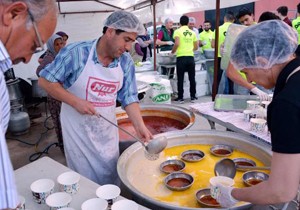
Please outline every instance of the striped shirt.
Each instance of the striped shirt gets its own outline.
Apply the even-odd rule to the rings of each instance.
[[[10,115],[10,103],[7,89],[6,84],[3,73],[11,67],[12,63],[6,50],[4,46],[0,40],[0,122],[1,126],[0,127],[0,209],[4,209],[9,208],[15,209],[19,202],[18,199],[18,194],[16,188],[15,182],[14,173],[9,155],[5,137]]]
[[[73,43],[68,45],[62,49],[60,51],[53,62],[45,67],[39,74],[40,77],[42,77],[51,82],[58,82],[62,84],[65,89],[71,87],[79,77],[85,66],[91,49],[94,43],[98,42],[99,38],[97,40],[81,42]],[[123,108],[132,103],[138,102],[136,81],[135,78],[135,70],[134,63],[128,52],[122,54],[120,58],[114,60],[109,64],[108,68],[112,68],[118,65],[119,61],[124,74],[123,80],[123,84],[122,88],[118,92],[117,99],[122,105]],[[93,62],[101,64],[98,58],[96,48],[95,49],[92,56]]]

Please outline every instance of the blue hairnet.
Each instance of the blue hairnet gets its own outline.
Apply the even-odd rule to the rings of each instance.
[[[125,11],[119,10],[120,11],[113,12],[106,20],[104,24],[104,26],[115,29],[119,29],[128,32],[134,32],[138,34],[139,35],[144,35],[145,33],[145,28],[141,22],[140,22],[136,16],[130,13]]]
[[[248,27],[239,34],[236,40],[232,49],[230,58],[232,63],[236,69],[255,68],[268,69],[277,64],[281,64],[287,61],[295,51],[298,45],[298,34],[294,29],[284,22],[280,20],[269,20]],[[260,62],[263,60],[258,58],[264,58],[265,62]]]

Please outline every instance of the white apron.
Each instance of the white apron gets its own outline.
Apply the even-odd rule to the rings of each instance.
[[[117,172],[117,162],[119,155],[119,142],[118,129],[101,118],[89,115],[83,115],[78,112],[72,107],[63,102],[61,109],[61,120],[63,135],[65,153],[68,167],[86,177],[101,185],[106,184],[117,184],[118,177]],[[111,68],[107,68],[98,63],[95,63],[92,59],[97,40],[90,51],[86,65],[76,82],[67,90],[78,97],[91,102],[99,113],[113,122],[117,123],[115,112],[117,92],[122,87],[123,81],[123,73],[119,62],[117,67]]]

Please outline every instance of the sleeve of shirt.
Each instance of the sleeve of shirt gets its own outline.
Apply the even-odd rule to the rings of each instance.
[[[19,203],[18,199],[18,195],[16,187],[14,173],[10,159],[6,143],[5,137],[2,126],[0,126],[0,209],[8,209],[6,208],[15,209]]]
[[[163,31],[161,29],[158,33],[158,35],[157,39],[162,40],[163,38]]]
[[[63,84],[64,88],[68,88],[75,82],[82,71],[85,65],[89,52],[91,44],[88,42],[83,42],[81,43],[76,43],[70,44],[60,50],[59,54],[55,58],[53,62],[45,67],[39,74],[43,78],[51,82],[58,82]]]
[[[143,48],[148,46],[149,45],[145,43],[141,38],[137,38],[137,40],[140,46],[143,47]]]
[[[132,59],[128,53],[124,53],[121,57],[120,63],[124,74],[123,78],[123,85],[121,89],[120,89],[118,93],[117,100],[121,103],[123,108],[132,103],[139,102],[138,97],[137,84],[136,86],[135,70],[134,63]]]

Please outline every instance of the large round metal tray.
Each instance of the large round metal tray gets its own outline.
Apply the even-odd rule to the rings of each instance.
[[[258,159],[265,165],[270,165],[271,161],[271,149],[270,145],[248,136],[241,134],[231,132],[217,131],[194,131],[184,130],[182,131],[177,131],[160,134],[156,135],[157,137],[163,135],[167,137],[168,141],[168,147],[187,144],[226,144],[231,146],[243,152],[250,154]],[[167,210],[185,210],[206,209],[210,208],[194,208],[182,207],[167,203],[159,201],[153,198],[148,196],[139,190],[130,182],[127,171],[131,164],[137,165],[136,161],[138,157],[143,157],[144,152],[142,147],[140,143],[135,143],[124,151],[120,157],[118,161],[117,168],[119,176],[122,182],[132,195],[134,200],[143,205],[152,209]],[[252,205],[248,203],[244,203],[239,206],[232,207],[231,209],[248,209]],[[144,164],[150,164],[148,160],[144,159]],[[142,173],[140,178],[145,180],[148,177],[143,177]]]

